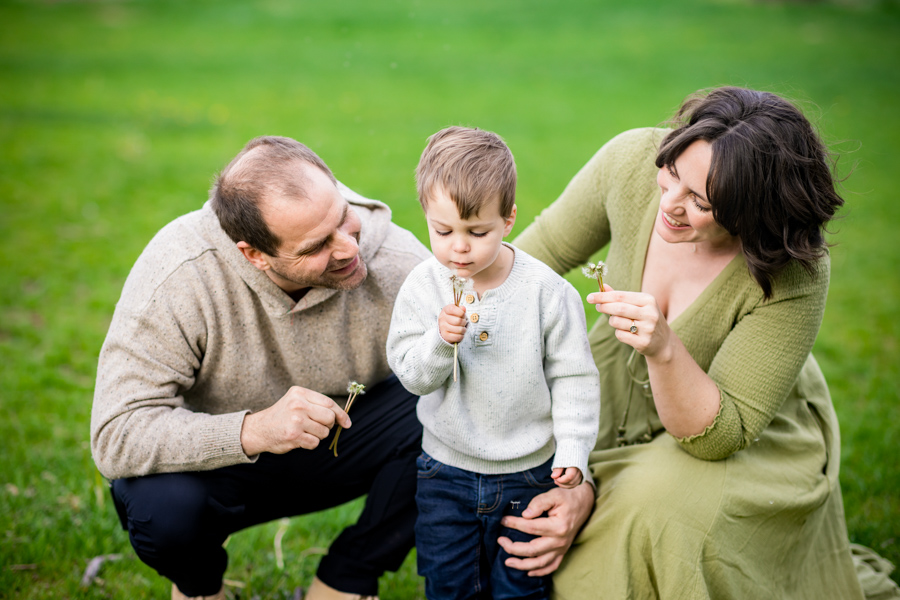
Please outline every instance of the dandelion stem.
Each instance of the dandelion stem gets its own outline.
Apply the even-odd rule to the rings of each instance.
[[[348,385],[347,389],[349,394],[345,407],[345,412],[348,412],[357,396],[365,393],[364,390],[366,385],[351,381]],[[337,449],[337,443],[343,426],[338,425],[335,435],[328,449],[333,450],[335,458],[338,456]]]

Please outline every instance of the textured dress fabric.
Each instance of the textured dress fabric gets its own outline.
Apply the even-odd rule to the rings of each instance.
[[[603,388],[599,437],[589,464],[598,489],[594,511],[554,578],[555,596],[567,600],[606,598],[862,598],[849,547],[838,478],[840,442],[837,421],[823,375],[810,352],[821,322],[827,292],[830,262],[826,255],[811,276],[797,264],[789,264],[774,280],[772,297],[767,300],[749,273],[742,255],[738,255],[670,326],[697,363],[709,374],[720,390],[720,408],[713,424],[696,437],[676,438],[665,432],[656,412],[643,358],[618,340],[602,316],[588,334]],[[659,205],[654,158],[664,130],[642,129],[623,133],[604,146],[572,180],[560,198],[514,241],[518,245],[562,274],[585,262],[593,253],[608,245],[609,274],[604,280],[615,289],[640,290],[646,252]],[[616,447],[617,428],[624,422],[626,440],[633,443],[649,432],[650,443]]]

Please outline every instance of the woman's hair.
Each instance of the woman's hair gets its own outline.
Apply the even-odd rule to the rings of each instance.
[[[843,199],[836,193],[829,152],[810,123],[796,106],[775,94],[733,87],[723,87],[686,99],[672,120],[676,128],[663,139],[656,160],[657,168],[672,164],[694,141],[703,140],[711,145],[712,155],[706,190],[715,221],[731,234],[739,237],[750,273],[759,284],[767,298],[771,296],[773,276],[793,259],[798,261],[810,274],[815,273],[815,262],[826,253],[825,226],[843,204]]]

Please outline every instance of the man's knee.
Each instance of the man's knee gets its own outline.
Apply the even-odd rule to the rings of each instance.
[[[207,525],[210,500],[207,488],[199,479],[189,474],[166,474],[145,477],[117,480],[112,485],[113,496],[124,512],[124,523],[132,543],[139,555],[149,553],[153,555],[192,545],[203,533],[203,529]]]

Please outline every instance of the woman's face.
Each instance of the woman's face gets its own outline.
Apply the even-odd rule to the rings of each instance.
[[[662,239],[670,243],[678,243],[689,242],[715,249],[733,246],[737,240],[713,219],[711,204],[706,196],[706,184],[711,162],[711,146],[707,141],[699,140],[693,143],[670,165],[665,165],[658,170],[657,181],[661,191],[661,201],[655,229]]]

